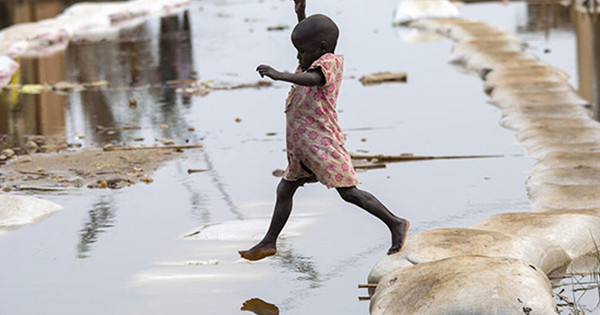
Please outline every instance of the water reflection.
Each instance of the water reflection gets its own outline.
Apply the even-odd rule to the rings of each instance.
[[[577,58],[578,72],[579,94],[586,99],[592,102],[594,106],[594,118],[599,120],[600,116],[599,96],[600,84],[600,24],[598,14],[591,13],[582,8],[577,8],[573,7],[571,16],[573,25],[574,25],[577,39]]]
[[[65,107],[65,96],[50,92],[44,92],[38,95],[19,94],[14,88],[0,92],[0,135],[6,135],[6,141],[0,143],[0,148],[19,147],[24,143],[26,135],[40,135],[50,138],[62,139],[65,135],[65,121],[63,112]],[[27,84],[40,82],[53,83],[64,81],[64,54],[60,53],[49,57],[39,58],[21,58],[20,63],[20,70],[13,80],[13,83]]]
[[[527,3],[525,20],[517,26],[517,32],[521,33],[544,32],[547,38],[550,34],[551,30],[560,30],[569,31],[573,28],[570,22],[570,8],[558,2],[550,1],[549,2],[533,3]]]
[[[279,315],[279,309],[276,305],[268,303],[262,300],[257,298],[253,298],[245,301],[242,306],[240,310],[253,312],[254,314],[261,315]]]
[[[13,24],[38,21],[44,19],[51,18],[62,12],[67,7],[79,1],[73,0],[47,0],[43,1],[27,0],[21,0],[19,1],[0,1],[0,29],[7,27]]]
[[[89,257],[89,253],[91,250],[91,245],[97,241],[100,233],[102,233],[114,226],[114,223],[116,214],[115,207],[113,203],[112,196],[101,196],[93,205],[91,210],[88,211],[88,219],[80,233],[80,241],[77,246],[77,257],[82,259]]]
[[[578,93],[594,105],[594,119],[600,119],[599,93],[600,87],[600,24],[597,9],[590,6],[596,1],[586,1],[588,6],[576,5],[567,6],[554,1],[537,3],[527,3],[527,15],[525,21],[517,28],[519,33],[544,32],[547,38],[552,30],[570,31],[574,29],[576,37],[577,71]]]
[[[302,274],[296,279],[309,282],[309,288],[314,289],[320,287],[322,282],[321,276],[314,262],[308,257],[300,256],[294,253],[290,250],[279,250],[277,256],[275,256],[281,266],[287,271],[292,271]]]

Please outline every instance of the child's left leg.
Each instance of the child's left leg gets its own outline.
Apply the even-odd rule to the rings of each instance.
[[[404,243],[408,229],[410,224],[408,220],[397,217],[391,212],[373,195],[365,191],[360,190],[354,186],[352,187],[336,188],[343,200],[356,205],[383,221],[388,227],[392,235],[392,245],[388,251],[388,255],[399,251],[402,247]]]

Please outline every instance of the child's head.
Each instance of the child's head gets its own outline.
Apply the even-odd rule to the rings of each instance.
[[[333,53],[337,44],[337,40],[339,35],[339,30],[336,24],[327,16],[321,14],[317,14],[308,17],[297,24],[292,33],[291,38],[293,44],[298,51],[298,59],[302,70],[308,69],[313,62],[326,53]]]

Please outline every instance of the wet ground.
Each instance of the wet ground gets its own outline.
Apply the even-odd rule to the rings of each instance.
[[[368,314],[368,303],[357,300],[367,292],[357,288],[389,246],[389,234],[380,222],[341,200],[334,191],[315,184],[304,188],[296,195],[294,212],[278,255],[257,263],[241,262],[236,250],[250,247],[267,228],[277,181],[271,172],[285,167],[283,102],[289,86],[278,83],[269,88],[212,92],[204,97],[184,95],[166,81],[194,78],[230,84],[252,83],[260,79],[253,69],[262,62],[291,72],[295,67],[295,53],[289,41],[290,30],[268,31],[268,27],[294,24],[295,17],[290,1],[194,1],[188,15],[152,21],[123,35],[119,42],[72,45],[63,55],[41,60],[23,61],[23,78],[30,83],[110,81],[111,86],[67,94],[22,95],[9,106],[20,108],[10,112],[5,101],[0,117],[0,133],[9,134],[11,145],[20,145],[22,136],[32,133],[65,138],[65,142],[93,147],[107,144],[152,145],[164,138],[179,143],[201,143],[204,148],[187,152],[152,175],[154,183],[116,190],[79,190],[39,195],[66,208],[39,224],[0,234],[0,314],[165,314],[240,314],[243,302],[256,297],[277,306],[282,314]],[[408,44],[401,39],[405,30],[391,28],[391,17],[397,1],[387,0],[374,7],[370,1],[336,1],[309,3],[308,12],[327,12],[342,29],[337,52],[346,55],[345,78],[338,103],[340,122],[346,134],[348,151],[372,154],[465,155],[503,155],[499,158],[446,160],[390,164],[385,168],[359,174],[360,187],[376,195],[397,214],[411,220],[411,233],[439,227],[467,227],[494,213],[529,210],[524,181],[533,162],[514,141],[512,132],[498,126],[499,110],[487,103],[480,79],[446,63],[452,44],[448,41]],[[501,25],[527,40],[542,59],[571,73],[573,86],[578,86],[575,35],[567,25],[557,29],[532,28],[525,3],[464,5],[461,9],[462,16]],[[407,71],[408,83],[363,87],[358,80],[360,76],[381,71]],[[122,126],[129,122],[141,128],[110,133],[99,132],[97,126]],[[188,174],[187,169],[207,169],[201,173]],[[130,108],[130,97],[137,99],[136,109]]]

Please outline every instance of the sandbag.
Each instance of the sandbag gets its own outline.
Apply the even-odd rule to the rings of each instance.
[[[600,186],[600,168],[578,165],[573,167],[553,168],[532,172],[526,183],[526,188],[531,189],[542,184],[569,185],[596,185]]]
[[[501,232],[510,235],[528,237],[538,240],[543,240],[548,242],[563,249],[569,257],[556,257],[556,259],[563,259],[562,264],[558,264],[556,267],[564,266],[570,261],[594,252],[596,248],[594,240],[600,241],[600,218],[596,215],[565,211],[561,212],[532,213],[528,212],[505,213],[491,216],[472,226],[474,228],[491,231]],[[551,272],[547,270],[541,270],[547,273]],[[578,227],[570,229],[565,227]]]
[[[570,109],[563,106],[556,107],[554,111],[550,108],[535,106],[526,109],[527,112],[520,110],[503,110],[500,124],[506,128],[519,131],[532,127],[551,126],[576,126],[592,127],[598,124],[596,121],[589,119],[586,109],[576,106]]]
[[[62,209],[62,206],[46,200],[27,196],[23,196],[4,194],[0,194],[0,230],[12,230],[31,224],[38,222],[48,217],[54,213]]]
[[[520,235],[508,235],[500,231],[483,230],[478,228],[447,228],[425,231],[417,234],[409,238],[401,251],[395,254],[384,257],[373,267],[368,277],[369,283],[378,283],[383,276],[396,269],[403,268],[412,264],[419,264],[457,256],[472,255],[494,257],[508,257],[526,261],[538,267],[543,271],[548,273],[564,265],[569,262],[569,257],[562,248],[553,243],[543,240]]]
[[[552,298],[551,286],[544,274],[533,266],[523,261],[507,258],[498,258],[475,256],[459,256],[395,270],[386,275],[379,283],[371,299],[370,315],[453,315],[476,314],[496,315],[517,314],[542,315],[557,314],[555,304]]]
[[[529,197],[532,201],[532,208],[565,209],[587,209],[600,208],[600,186],[578,185],[564,185],[542,184],[528,190]]]
[[[476,40],[470,40],[458,43],[453,47],[449,59],[450,63],[466,63],[469,57],[476,54],[487,54],[499,51],[523,51],[523,44],[512,40],[504,39],[499,40],[481,39]]]
[[[555,152],[549,154],[535,164],[529,171],[530,174],[535,174],[549,169],[560,168],[577,168],[581,167],[596,168],[596,169],[600,168],[600,152]]]
[[[412,20],[427,18],[442,18],[455,17],[459,15],[456,5],[447,0],[429,0],[425,1],[421,0],[403,0],[398,5],[394,14],[394,24],[398,25],[406,23]]]
[[[486,80],[484,83],[484,91],[488,94],[492,92],[495,87],[512,84],[523,84],[527,85],[534,84],[541,84],[564,83],[568,81],[561,73],[550,73],[543,75],[533,73],[533,74],[524,73],[510,76],[504,75],[493,78],[488,78],[491,73],[486,76]],[[528,64],[532,65],[539,64],[539,61],[535,59],[527,59],[523,60],[511,60],[503,63],[499,63],[497,68],[501,68],[504,64]]]
[[[596,125],[592,126],[555,126],[548,125],[544,126],[535,126],[519,130],[514,137],[526,148],[541,144],[564,144],[573,143],[600,142],[600,126]]]
[[[583,143],[550,144],[552,145],[545,144],[541,144],[537,146],[534,145],[528,148],[527,149],[528,154],[532,157],[539,160],[543,159],[550,154],[561,152],[586,153],[596,152],[600,152],[600,143],[596,142],[587,142]]]

